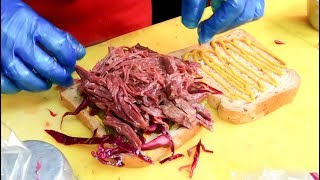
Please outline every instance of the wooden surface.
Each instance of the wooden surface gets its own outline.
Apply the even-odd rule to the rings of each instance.
[[[247,171],[260,172],[265,168],[280,169],[291,171],[318,171],[319,167],[319,79],[319,58],[318,32],[309,25],[306,15],[307,0],[300,0],[282,1],[268,0],[265,16],[260,20],[244,25],[240,27],[254,36],[274,53],[287,62],[289,67],[295,69],[301,76],[301,86],[295,99],[292,103],[281,108],[275,112],[253,123],[241,125],[233,125],[219,119],[216,115],[216,111],[212,110],[214,121],[214,131],[210,132],[204,129],[196,136],[186,144],[176,151],[186,154],[186,150],[197,143],[201,139],[208,149],[214,150],[214,154],[201,153],[199,163],[194,173],[193,179],[229,179],[232,172],[243,172]],[[60,102],[58,91],[53,88],[49,91],[35,94],[23,92],[13,96],[1,95],[1,120],[14,130],[21,140],[34,139],[43,140],[53,144],[61,150],[69,161],[77,177],[82,180],[91,179],[108,179],[112,180],[139,179],[189,179],[186,171],[178,171],[179,166],[192,163],[192,158],[186,157],[162,165],[158,164],[139,169],[118,168],[102,165],[91,156],[90,152],[96,148],[95,146],[65,146],[57,143],[44,132],[45,128],[59,130],[59,124],[62,114],[67,111]],[[180,22],[180,17],[114,39],[91,47],[87,48],[87,56],[77,63],[89,70],[95,63],[107,54],[107,46],[118,46],[122,45],[131,46],[139,43],[161,53],[167,53],[193,45],[197,43],[197,37],[196,30],[185,29]],[[90,137],[92,133],[75,118],[69,117],[65,121],[61,131],[72,136]],[[283,45],[277,45],[273,41],[277,39],[287,43]],[[48,108],[58,114],[56,117],[51,117]],[[206,9],[205,17],[210,16],[210,9]]]

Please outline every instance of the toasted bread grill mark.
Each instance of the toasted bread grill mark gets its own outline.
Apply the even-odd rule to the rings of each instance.
[[[269,84],[273,86],[278,86],[279,83],[275,77],[284,75],[283,71],[286,67],[286,64],[278,58],[273,56],[270,52],[258,44],[245,38],[233,38],[228,40],[227,39],[215,41],[212,41],[209,48],[195,49],[190,52],[185,53],[183,57],[184,60],[191,58],[197,62],[201,62],[203,71],[205,72],[216,81],[224,88],[225,94],[229,99],[242,99],[248,102],[253,102],[256,98],[256,93],[263,92],[266,90],[266,85]]]

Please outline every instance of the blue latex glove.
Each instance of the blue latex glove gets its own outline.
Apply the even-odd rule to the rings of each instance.
[[[74,67],[77,59],[81,59],[85,54],[85,48],[70,35],[54,26],[34,12],[30,7],[20,0],[1,0],[1,93],[10,94],[16,93],[22,90],[37,92],[46,90],[51,88],[53,82],[62,86],[68,86],[72,84],[73,80],[71,74],[74,70]]]
[[[206,6],[207,0],[182,0],[182,22],[186,27],[190,28],[194,28],[198,27],[199,43],[203,44],[209,42],[213,36],[217,34],[228,30],[236,27],[247,22],[252,21],[258,19],[263,16],[265,4],[264,0],[211,0],[211,6],[214,13],[210,18],[204,21],[199,24],[201,17]]]

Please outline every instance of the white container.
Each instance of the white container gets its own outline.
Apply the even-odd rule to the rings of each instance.
[[[307,7],[307,16],[311,25],[316,29],[319,30],[319,0],[308,0]]]

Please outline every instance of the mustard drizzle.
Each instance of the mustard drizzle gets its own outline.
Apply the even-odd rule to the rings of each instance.
[[[185,60],[191,58],[196,62],[204,61],[201,65],[202,70],[211,77],[224,88],[224,95],[232,99],[242,99],[249,102],[253,102],[256,98],[253,89],[263,92],[267,89],[264,83],[268,83],[274,86],[278,86],[278,83],[272,75],[272,73],[279,75],[283,75],[282,68],[286,68],[286,63],[273,55],[267,50],[258,44],[247,39],[241,38],[243,39],[221,40],[210,43],[211,48],[207,49],[195,49],[190,52],[185,53],[182,58]],[[235,54],[239,55],[249,63],[257,68],[262,74],[255,72],[254,69],[249,67],[236,58]],[[239,46],[236,42],[241,42],[245,44],[250,48],[252,52]],[[278,63],[266,57],[265,53],[276,58]],[[222,48],[225,54],[222,54],[218,47]],[[216,58],[212,58],[213,54]],[[209,72],[213,70],[215,73]]]

